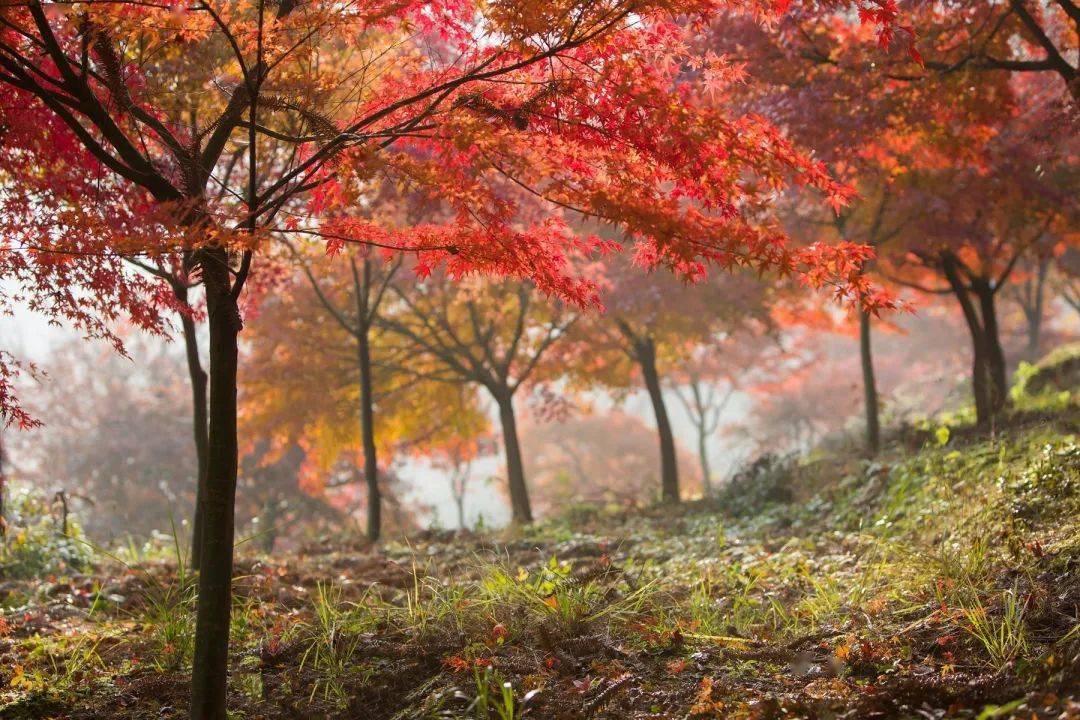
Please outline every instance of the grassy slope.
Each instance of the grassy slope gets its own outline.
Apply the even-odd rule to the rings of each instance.
[[[632,515],[582,513],[511,538],[420,538],[377,555],[328,553],[289,559],[249,559],[243,568],[234,629],[233,704],[237,717],[503,718],[790,717],[1076,717],[1080,708],[1080,451],[1075,404],[990,439],[928,432],[921,449],[893,448],[873,465],[849,458],[824,459],[764,478],[794,502],[760,507],[704,504]],[[185,664],[190,659],[190,580],[167,561],[126,569],[105,562],[94,574],[51,582],[0,584],[0,602],[7,606],[0,629],[0,717],[185,717]]]

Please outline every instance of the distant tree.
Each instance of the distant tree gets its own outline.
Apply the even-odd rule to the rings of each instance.
[[[467,491],[472,480],[473,463],[479,457],[491,454],[497,450],[495,442],[485,428],[482,433],[471,436],[464,434],[454,435],[435,445],[425,453],[430,459],[433,467],[447,473],[449,487],[456,511],[457,527],[461,529],[468,529],[465,503]]]
[[[253,340],[247,347],[248,379],[241,401],[242,414],[253,437],[268,438],[279,451],[297,445],[304,449],[300,478],[307,492],[319,496],[329,489],[340,492],[345,485],[360,483],[365,487],[366,532],[370,541],[378,540],[382,526],[382,495],[392,490],[380,477],[396,458],[425,452],[457,438],[468,442],[486,423],[468,392],[420,378],[417,373],[425,365],[422,358],[397,357],[391,338],[377,323],[384,301],[394,295],[390,285],[401,269],[400,261],[368,257],[352,252],[335,258],[295,257],[294,276],[263,302],[253,322]],[[374,472],[371,458],[381,458]]]
[[[386,290],[401,266],[400,258],[388,262],[384,259],[372,258],[370,251],[350,252],[340,261],[348,265],[351,277],[351,289],[338,305],[310,268],[310,263],[294,253],[301,264],[305,276],[326,312],[347,333],[355,337],[359,388],[359,420],[364,464],[363,477],[367,487],[367,536],[373,542],[379,539],[381,528],[381,499],[379,491],[377,445],[375,437],[372,335]]]
[[[658,488],[659,449],[654,439],[655,432],[638,418],[618,410],[602,413],[574,413],[559,422],[531,422],[523,435],[523,453],[539,511],[548,514],[574,504],[611,505],[625,508],[644,506],[656,501]],[[691,471],[685,478],[686,490],[699,487],[697,475]],[[676,450],[685,464],[692,466],[692,455],[677,445]]]
[[[1037,361],[1041,354],[1044,322],[1048,311],[1047,287],[1053,260],[1052,250],[1045,238],[1035,242],[1035,247],[1017,265],[1007,297],[1019,307],[1023,315],[1026,331],[1026,345],[1024,351],[1024,359],[1031,363]]]
[[[129,537],[146,540],[154,530],[169,532],[173,521],[190,520],[197,486],[197,467],[190,449],[190,428],[185,415],[176,411],[188,393],[183,361],[161,343],[132,338],[126,342],[141,359],[137,363],[118,355],[107,345],[71,341],[52,352],[30,408],[44,423],[42,427],[12,438],[16,444],[12,450],[26,479],[48,492],[62,489],[89,512],[79,514],[87,534],[97,542],[108,544]]]
[[[603,295],[605,314],[586,318],[574,331],[575,357],[579,358],[573,369],[576,383],[586,386],[597,385],[623,395],[640,382],[648,394],[657,428],[660,464],[661,499],[665,502],[678,503],[681,497],[675,440],[664,392],[666,376],[673,378],[679,364],[703,347],[712,347],[718,335],[767,318],[763,286],[742,275],[724,276],[691,285],[668,274],[642,273],[628,261],[610,263],[605,278],[607,288]]]
[[[1075,165],[1068,158],[1066,145],[1050,137],[1034,135],[1036,118],[1020,116],[1005,123],[985,146],[982,157],[943,168],[910,173],[903,182],[903,196],[911,221],[906,225],[900,241],[885,258],[894,280],[929,294],[953,294],[963,313],[972,342],[972,385],[979,424],[988,425],[1002,410],[1008,398],[1007,362],[1002,343],[997,301],[1020,262],[1028,257],[1038,257],[1044,237],[1071,223],[1075,210],[1066,198],[1080,189]]]
[[[891,217],[892,194],[896,171],[892,164],[897,162],[897,156],[879,144],[871,154],[875,162],[866,161],[846,166],[853,182],[857,182],[862,194],[853,203],[827,218],[815,212],[808,217],[800,215],[801,209],[793,209],[791,221],[793,232],[815,242],[835,238],[851,242],[860,242],[883,253],[889,244],[900,232],[906,219]],[[861,307],[853,307],[846,321],[855,325],[859,354],[859,368],[862,384],[865,451],[869,456],[877,455],[881,445],[881,411],[880,390],[873,350],[873,313]],[[883,281],[874,273],[876,261],[866,263],[864,271],[880,285]],[[809,311],[813,322],[821,320],[821,311]],[[841,318],[825,318],[825,325],[835,325]],[[802,298],[807,303],[819,303],[817,298],[809,296]],[[789,314],[793,324],[806,323],[806,317],[796,320]],[[887,159],[884,169],[879,163],[884,155]],[[806,205],[798,202],[803,211]]]
[[[1061,296],[1072,309],[1080,314],[1080,248],[1070,245],[1063,250],[1056,264],[1056,269],[1061,278]]]
[[[477,273],[530,278],[542,290],[585,305],[595,299],[595,287],[567,273],[567,250],[597,245],[568,231],[559,216],[568,207],[611,221],[649,247],[652,263],[684,271],[699,261],[729,268],[735,256],[754,267],[797,270],[817,285],[833,280],[857,298],[862,285],[851,271],[866,255],[851,246],[796,254],[759,219],[779,187],[793,180],[818,188],[837,202],[846,195],[820,164],[800,152],[760,117],[738,117],[693,103],[679,79],[689,60],[684,34],[710,18],[717,7],[702,2],[569,2],[552,7],[530,3],[302,2],[176,5],[120,0],[72,7],[34,2],[4,7],[0,62],[4,125],[17,124],[23,132],[3,144],[5,182],[19,187],[44,174],[57,201],[40,218],[27,211],[2,215],[5,243],[29,238],[47,258],[129,255],[190,248],[202,273],[209,332],[209,448],[191,705],[192,718],[225,718],[238,450],[236,394],[242,295],[254,263],[271,239],[300,236],[419,252],[425,265],[445,263],[455,276]],[[419,187],[447,208],[444,222],[396,227],[358,217],[342,223],[331,209],[343,184],[383,174]],[[91,192],[52,181],[52,148],[75,146],[85,155],[81,172],[98,180]],[[527,219],[503,191],[510,181],[545,199],[542,214]],[[878,0],[859,6],[887,40],[898,15],[894,3]],[[119,223],[98,191],[117,188],[142,212]],[[772,3],[740,0],[732,6],[769,21],[783,8]],[[710,93],[730,92],[732,84],[720,63],[708,63]],[[85,284],[95,304],[112,292],[101,282]]]
[[[696,432],[698,459],[704,496],[712,497],[714,490],[714,474],[710,457],[710,444],[723,428],[721,421],[732,399],[738,392],[741,385],[755,382],[756,366],[765,355],[764,347],[776,342],[768,322],[761,312],[756,321],[741,321],[739,329],[733,332],[719,332],[702,345],[687,351],[673,362],[673,371],[668,374],[667,383],[681,403]]]
[[[379,319],[380,325],[393,337],[394,353],[387,359],[418,379],[449,384],[470,384],[486,389],[498,409],[507,467],[507,481],[514,523],[529,523],[533,520],[513,400],[520,389],[550,374],[556,346],[579,317],[580,311],[563,303],[543,298],[531,284],[522,282],[480,283],[456,283],[441,273],[415,283],[392,285],[396,305]]]
[[[694,369],[686,373],[686,386],[675,386],[675,392],[696,430],[698,450],[698,459],[702,480],[704,496],[708,498],[713,496],[713,477],[710,458],[709,441],[719,430],[721,418],[735,392],[735,385],[729,382],[723,387],[719,387],[717,382],[707,380]]]

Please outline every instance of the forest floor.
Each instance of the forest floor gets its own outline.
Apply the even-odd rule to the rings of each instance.
[[[240,557],[232,634],[230,705],[235,718],[467,718],[508,720],[512,718],[1080,718],[1080,417],[1072,410],[1015,427],[992,438],[930,430],[913,443],[895,444],[874,463],[841,456],[760,465],[721,500],[624,513],[582,509],[524,532],[488,536],[431,532],[372,551],[312,548],[294,557]],[[103,558],[88,572],[33,581],[0,581],[0,718],[185,718],[192,634],[193,580],[177,563],[159,559],[128,567]]]

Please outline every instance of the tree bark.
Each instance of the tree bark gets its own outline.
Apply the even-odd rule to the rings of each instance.
[[[207,375],[202,366],[199,354],[197,333],[194,321],[189,315],[181,313],[181,320],[192,398],[193,433],[197,459],[197,473],[196,498],[192,529],[190,567],[195,571],[200,567],[202,551],[203,506],[205,494],[208,454],[207,381]],[[185,287],[181,292],[177,291],[177,298],[187,305],[187,291]]]
[[[680,503],[679,483],[674,440],[669,417],[663,397],[659,375],[657,370],[655,345],[651,338],[635,342],[635,354],[642,370],[646,387],[653,407],[658,432],[661,461],[661,478],[662,500],[666,503]]]
[[[975,402],[977,423],[981,426],[988,426],[994,418],[993,406],[990,399],[988,362],[986,355],[986,341],[983,327],[969,290],[960,275],[957,260],[949,254],[945,254],[942,259],[942,269],[951,288],[961,307],[972,341],[972,388]]]
[[[1042,320],[1041,307],[1038,314],[1034,314],[1028,319],[1027,338],[1025,356],[1028,362],[1033,364],[1039,360],[1040,355]]]
[[[6,511],[5,501],[6,495],[6,469],[4,463],[6,459],[4,446],[3,444],[4,418],[0,415],[0,540],[6,539],[6,532],[7,528],[5,511]]]
[[[367,518],[366,533],[369,540],[374,543],[379,539],[381,531],[381,509],[382,501],[378,478],[377,450],[375,441],[374,416],[372,393],[372,369],[370,352],[369,329],[362,321],[358,338],[358,361],[360,372],[361,430],[364,459],[364,478],[367,490]]]
[[[1008,388],[1007,365],[1001,341],[996,309],[996,290],[987,282],[980,281],[974,288],[979,301],[983,331],[984,355],[986,360],[988,387],[988,400],[992,414],[998,414],[1004,407],[1008,398]]]
[[[1050,262],[1050,258],[1040,258],[1035,279],[1027,281],[1026,285],[1027,291],[1021,304],[1027,321],[1027,336],[1026,359],[1031,363],[1037,362],[1040,356],[1041,334],[1045,304],[1045,287]]]
[[[227,683],[234,539],[234,507],[238,461],[237,422],[237,388],[238,336],[241,326],[239,311],[231,290],[227,253],[218,247],[199,250],[207,301],[210,343],[209,360],[209,420],[206,489],[203,507],[202,560],[198,583],[198,600],[191,691],[190,717],[194,720],[226,720],[226,687]]]
[[[502,427],[507,466],[508,482],[514,524],[530,524],[533,519],[524,470],[513,404],[513,395],[508,388],[501,388],[494,392],[499,411],[500,419]]]
[[[868,454],[872,457],[876,455],[880,449],[880,433],[879,402],[872,354],[871,333],[871,315],[865,310],[860,308],[860,355],[864,395],[864,407],[866,426],[866,440]]]

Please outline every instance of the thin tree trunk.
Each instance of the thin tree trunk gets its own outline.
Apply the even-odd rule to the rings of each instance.
[[[996,310],[996,290],[987,283],[979,283],[975,290],[979,300],[983,331],[984,352],[986,361],[988,386],[988,399],[992,413],[996,415],[1003,409],[1008,398],[1008,388],[1007,365],[1001,342]]]
[[[860,355],[864,395],[864,408],[866,424],[866,433],[867,451],[870,456],[876,455],[880,448],[880,433],[879,402],[872,354],[871,335],[871,315],[865,310],[860,308]]]
[[[234,539],[234,507],[238,461],[237,422],[237,388],[238,336],[241,326],[238,308],[231,292],[227,253],[222,248],[199,250],[207,299],[210,342],[209,363],[209,421],[206,490],[203,507],[202,560],[198,583],[198,599],[191,692],[190,717],[194,720],[226,720],[226,687],[227,683]]]
[[[635,354],[642,369],[645,383],[654,411],[657,427],[661,460],[662,501],[668,503],[680,503],[680,498],[678,474],[674,440],[669,417],[663,397],[659,375],[657,370],[655,346],[651,338],[636,342]]]
[[[458,460],[454,462],[450,477],[450,487],[457,513],[458,529],[466,530],[465,499],[471,466],[471,461],[464,461]]]
[[[6,511],[5,501],[6,495],[6,469],[4,465],[5,457],[5,451],[3,443],[4,418],[0,416],[0,540],[6,539],[6,532],[7,530],[5,510]]]
[[[697,433],[699,461],[701,471],[704,497],[711,498],[713,494],[711,468],[708,455],[708,438],[711,431],[715,429],[715,423],[710,421],[710,408],[706,408],[706,402],[700,386],[700,379],[692,374],[689,383],[691,399],[683,402]],[[722,404],[727,404],[725,399]]]
[[[192,398],[193,433],[197,459],[197,477],[195,511],[192,526],[190,565],[193,570],[200,568],[202,549],[203,507],[205,492],[208,456],[207,375],[201,364],[195,324],[191,316],[181,313],[181,320]],[[187,300],[186,287],[182,293],[177,292],[177,296],[186,306]]]
[[[1038,314],[1033,314],[1028,318],[1027,337],[1025,356],[1029,363],[1033,363],[1037,362],[1040,356],[1042,316],[1042,312],[1040,307]]]
[[[368,258],[364,258],[362,274],[358,268],[355,257],[350,257],[357,316],[355,335],[357,341],[357,354],[360,377],[360,401],[361,407],[360,428],[364,465],[363,475],[367,491],[367,503],[366,534],[370,542],[376,543],[381,535],[382,517],[382,496],[379,484],[378,462],[374,422],[373,376],[372,369],[370,336],[373,319],[370,304],[371,276],[371,264]],[[312,277],[312,284],[318,289]]]
[[[1049,269],[1049,258],[1044,258],[1039,261],[1037,273],[1033,285],[1030,279],[1027,284],[1031,288],[1030,303],[1024,303],[1024,310],[1028,324],[1026,356],[1029,363],[1036,363],[1040,357],[1041,334],[1045,303],[1045,290],[1046,280]]]
[[[994,417],[989,395],[988,380],[988,371],[984,333],[976,308],[972,302],[968,288],[960,276],[956,260],[949,253],[942,257],[942,269],[961,307],[972,341],[972,388],[975,402],[977,423],[981,426],[988,426]]]
[[[269,557],[273,552],[276,541],[277,531],[277,524],[280,512],[280,501],[276,495],[268,499],[264,505],[260,514],[264,525],[259,539],[262,552]]]
[[[702,473],[703,493],[706,498],[711,498],[713,494],[712,486],[711,469],[708,457],[708,438],[704,424],[697,425],[698,435],[698,441],[699,461]]]
[[[369,329],[361,319],[361,326],[358,335],[358,359],[360,372],[361,410],[361,430],[364,459],[364,477],[367,489],[367,520],[366,533],[369,540],[374,543],[379,539],[381,531],[381,511],[382,501],[378,478],[377,450],[375,440],[374,417],[372,393],[372,369],[370,352]]]
[[[533,519],[524,470],[514,410],[512,393],[507,389],[503,388],[494,393],[498,406],[503,435],[507,466],[508,482],[514,524],[530,524]]]
[[[459,529],[466,529],[466,521],[464,503],[464,495],[455,491],[453,499],[455,503]]]

